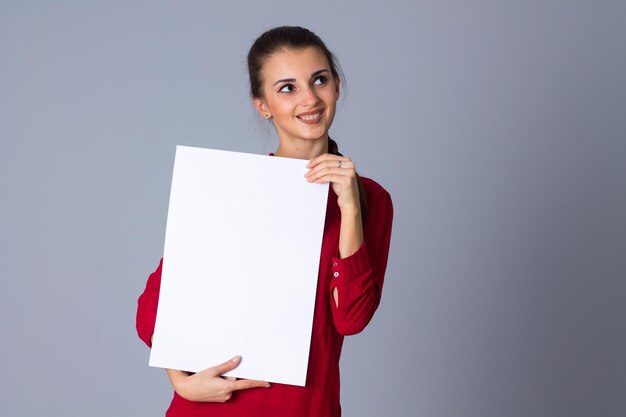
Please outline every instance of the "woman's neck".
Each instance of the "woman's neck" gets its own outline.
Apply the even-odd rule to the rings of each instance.
[[[296,142],[290,141],[279,140],[279,145],[274,154],[275,156],[309,160],[328,152],[328,138],[323,139],[313,140],[301,140]]]

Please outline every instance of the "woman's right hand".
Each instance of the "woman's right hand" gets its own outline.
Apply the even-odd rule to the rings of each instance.
[[[230,399],[234,391],[260,387],[268,387],[271,385],[265,381],[251,380],[238,380],[234,378],[222,377],[221,375],[235,368],[239,365],[241,358],[237,356],[222,364],[212,367],[191,375],[185,372],[171,369],[167,369],[167,373],[176,393],[185,399],[190,401],[205,402],[225,402]]]

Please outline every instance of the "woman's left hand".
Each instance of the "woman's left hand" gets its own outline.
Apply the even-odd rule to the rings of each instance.
[[[355,165],[353,161],[347,157],[326,153],[311,160],[306,166],[310,170],[305,174],[305,178],[310,182],[319,183],[331,183],[332,189],[338,197],[338,204],[342,212],[351,211],[357,212],[360,210],[359,193]]]

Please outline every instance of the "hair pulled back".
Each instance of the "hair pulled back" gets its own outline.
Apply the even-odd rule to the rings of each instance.
[[[338,79],[343,78],[341,70],[336,59],[323,42],[316,34],[305,28],[297,26],[281,26],[269,30],[265,32],[255,40],[249,51],[247,59],[248,70],[250,82],[250,93],[253,98],[259,98],[263,96],[262,85],[262,68],[268,58],[276,52],[290,50],[300,50],[309,47],[314,47],[324,54],[329,64],[332,76]]]
[[[326,46],[319,36],[307,29],[299,26],[281,26],[270,29],[259,36],[252,45],[247,57],[247,63],[250,85],[250,93],[253,98],[263,98],[263,76],[262,72],[265,62],[276,52],[295,50],[299,50],[309,47],[314,47],[324,54],[329,64],[332,76],[344,82],[344,77],[335,57]],[[365,193],[361,179],[357,174],[362,218],[364,225],[367,217],[367,206],[365,198]],[[338,149],[338,143],[329,137],[328,152],[339,156],[343,156]]]

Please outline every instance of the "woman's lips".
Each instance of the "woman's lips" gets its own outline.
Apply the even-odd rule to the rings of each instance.
[[[323,110],[317,110],[315,111],[314,111],[302,113],[296,116],[299,120],[307,124],[308,124],[312,125],[317,123],[321,120],[321,116],[323,112]]]

